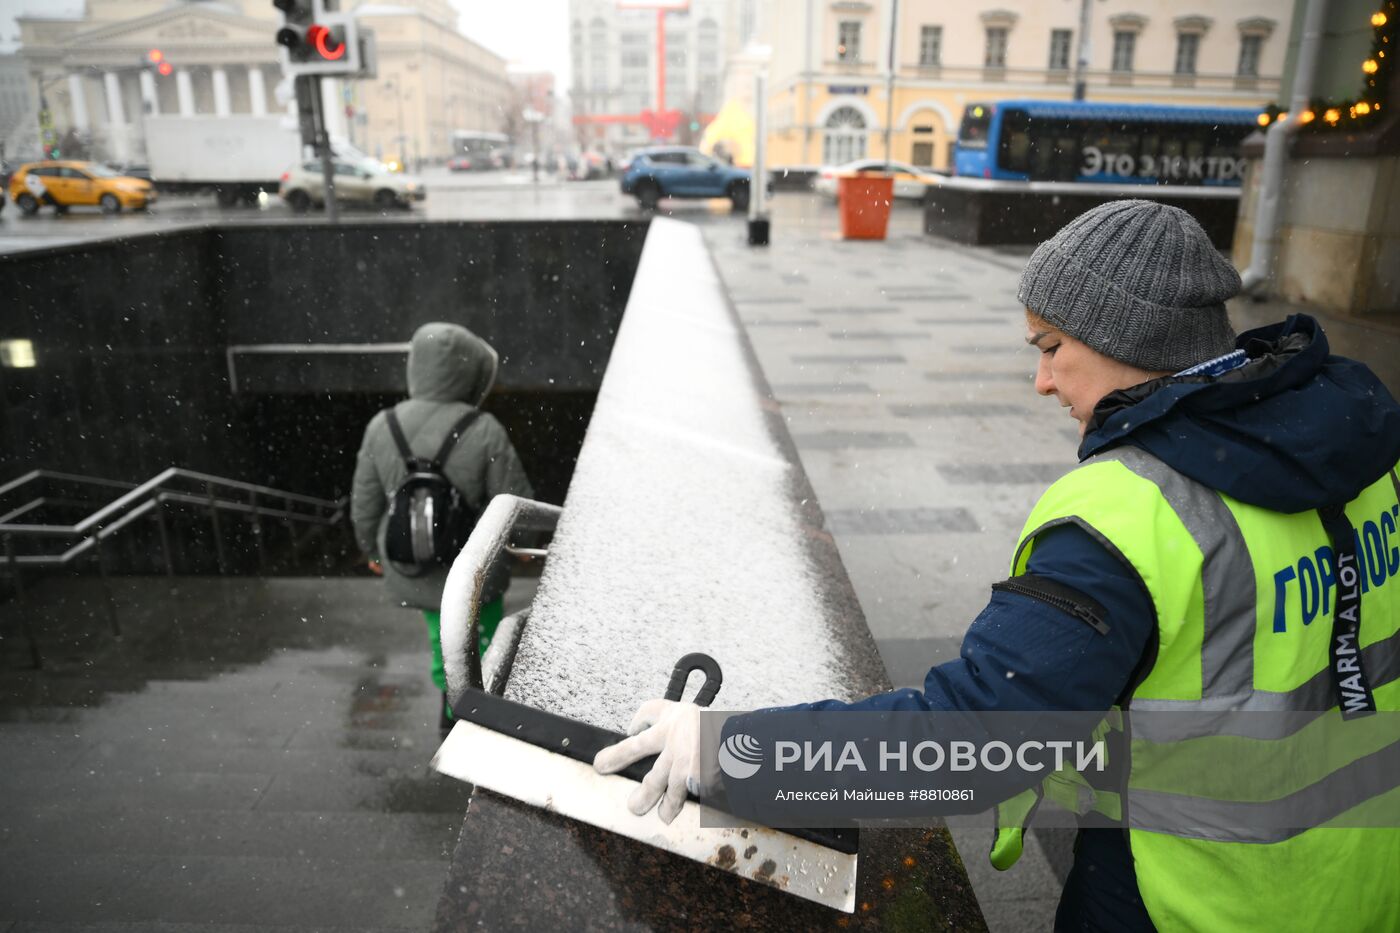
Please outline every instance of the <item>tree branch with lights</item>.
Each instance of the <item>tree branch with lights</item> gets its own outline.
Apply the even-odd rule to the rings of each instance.
[[[1385,0],[1380,9],[1371,15],[1372,43],[1370,53],[1360,66],[1363,77],[1362,88],[1356,98],[1340,100],[1312,99],[1309,109],[1299,115],[1303,130],[1310,132],[1326,132],[1340,130],[1353,133],[1368,129],[1379,121],[1383,112],[1388,113],[1392,105],[1388,98],[1395,71],[1395,61],[1400,14],[1396,0]],[[1290,114],[1275,102],[1260,113],[1258,120],[1260,127],[1266,127],[1279,120],[1287,120]]]

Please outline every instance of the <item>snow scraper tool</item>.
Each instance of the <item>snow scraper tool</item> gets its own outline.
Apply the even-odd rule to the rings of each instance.
[[[590,764],[598,751],[625,738],[621,734],[530,707],[480,689],[470,688],[453,707],[457,722],[431,762],[437,771],[506,796],[765,884],[844,912],[854,911],[857,870],[858,829],[775,829],[728,818],[729,826],[701,826],[702,805],[692,796],[672,823],[666,825],[652,812],[636,817],[625,805],[631,789],[651,770],[655,756],[637,762],[617,775],[599,775]],[[719,689],[721,674],[718,664],[706,654],[688,654],[677,663],[665,695],[669,700],[679,700],[690,672],[701,669],[707,677],[695,701],[707,707]],[[735,858],[735,853],[752,850],[751,858]]]

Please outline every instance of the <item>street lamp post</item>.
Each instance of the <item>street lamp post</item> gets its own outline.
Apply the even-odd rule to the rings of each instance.
[[[890,11],[888,43],[888,65],[886,87],[886,114],[884,138],[884,149],[886,162],[892,161],[891,147],[892,143],[892,127],[897,48],[896,43],[898,19],[898,0],[890,0]]]
[[[407,139],[404,130],[403,103],[402,89],[397,79],[391,79],[385,83],[385,88],[392,88],[395,92],[397,104],[398,142],[398,158],[401,170],[407,160]]]
[[[61,75],[45,80],[41,72],[35,72],[34,77],[39,93],[39,124],[41,153],[47,158],[51,156],[52,147],[56,141],[56,135],[52,123],[52,116],[47,97],[47,89],[54,84],[65,79],[67,75]]]
[[[1080,0],[1079,39],[1074,72],[1073,87],[1073,100],[1080,101],[1086,99],[1086,74],[1090,52],[1089,37],[1091,21],[1091,8],[1093,0]]]
[[[533,184],[539,184],[539,163],[540,159],[539,144],[539,126],[545,115],[531,107],[527,107],[522,111],[521,118],[531,126],[533,156],[532,161],[532,168]]]

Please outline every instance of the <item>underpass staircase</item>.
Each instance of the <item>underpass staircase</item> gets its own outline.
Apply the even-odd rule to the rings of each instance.
[[[362,568],[346,522],[346,505],[182,470],[168,470],[142,485],[37,471],[0,488],[0,573],[9,589],[0,608],[0,931],[422,930],[430,925],[470,790],[426,768],[437,741],[438,694],[427,677],[427,641],[420,617],[391,603],[381,582]]]

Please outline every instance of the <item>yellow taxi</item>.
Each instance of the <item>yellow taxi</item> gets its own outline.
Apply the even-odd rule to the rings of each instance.
[[[104,213],[117,213],[124,209],[144,209],[156,200],[156,193],[151,181],[122,175],[98,162],[56,160],[27,163],[14,172],[10,182],[9,195],[17,207],[26,215],[34,215],[43,205],[52,205],[59,213],[73,206],[87,205],[100,207]]]

